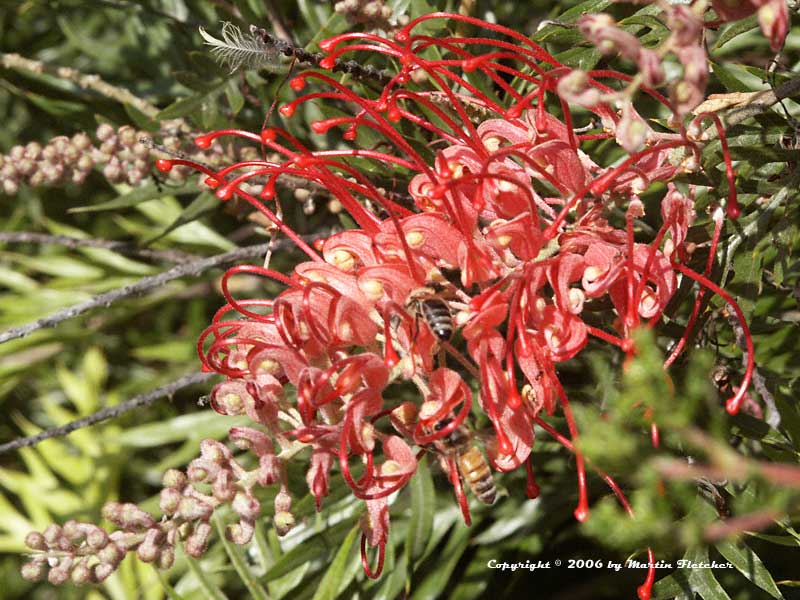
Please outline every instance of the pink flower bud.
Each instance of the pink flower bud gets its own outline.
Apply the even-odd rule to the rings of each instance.
[[[162,489],[160,493],[160,508],[163,514],[172,517],[177,511],[183,496],[177,489],[170,487]]]
[[[171,568],[174,563],[175,557],[175,552],[173,546],[166,546],[162,548],[157,561],[157,565],[159,569],[164,570]]]
[[[51,568],[48,574],[48,581],[53,585],[61,585],[67,582],[70,577],[70,567],[72,562],[71,559],[63,559],[62,563],[55,567]]]
[[[235,496],[237,488],[236,483],[232,472],[224,469],[219,472],[212,485],[213,495],[219,502],[223,503],[231,501]]]
[[[115,543],[110,543],[95,554],[101,563],[111,565],[114,569],[122,560],[127,552]]]
[[[232,503],[232,510],[243,518],[252,520],[257,518],[260,514],[261,509],[260,502],[248,491],[240,491],[236,493]]]
[[[104,563],[95,566],[93,570],[93,577],[94,581],[100,583],[106,580],[116,569],[116,565],[108,564],[109,563]]]
[[[39,581],[44,577],[45,571],[45,563],[37,557],[22,565],[21,572],[22,577],[28,581]]]
[[[96,136],[102,143],[112,138],[115,134],[114,128],[110,124],[104,123],[99,125],[96,131]]]
[[[241,545],[249,543],[253,536],[255,529],[255,521],[253,520],[241,519],[238,523],[229,525],[226,529],[226,538],[235,543]]]
[[[200,558],[207,548],[210,535],[212,529],[210,524],[206,522],[199,522],[194,528],[192,534],[188,537],[184,543],[184,549],[187,554],[195,558]]]
[[[46,542],[44,537],[41,533],[37,532],[31,532],[27,534],[24,542],[27,547],[36,550],[44,550],[46,547]]]
[[[106,531],[99,527],[94,526],[90,526],[86,534],[86,543],[92,550],[96,551],[105,547],[109,542],[109,537]]]
[[[171,488],[178,490],[182,490],[188,483],[188,478],[182,471],[175,469],[168,469],[164,474],[162,478],[162,483],[164,487]]]
[[[290,512],[279,512],[275,514],[273,521],[278,536],[285,536],[295,525],[295,518]]]
[[[92,571],[88,566],[86,560],[83,560],[71,571],[71,578],[72,582],[77,585],[84,585],[93,581]]]
[[[58,542],[62,535],[62,531],[61,527],[55,524],[50,524],[43,532],[43,536],[46,542],[51,545]]]
[[[156,528],[147,530],[144,539],[137,549],[137,557],[144,562],[154,562],[158,557],[160,550],[159,546],[163,538],[163,534],[160,529]]]
[[[210,518],[214,507],[205,502],[194,498],[185,496],[181,500],[178,510],[179,515],[188,521],[201,520],[206,520]]]
[[[573,104],[587,108],[591,108],[597,105],[601,99],[601,95],[600,91],[591,86],[588,74],[584,71],[577,69],[573,69],[570,73],[559,80],[557,86],[557,92],[566,101]]]

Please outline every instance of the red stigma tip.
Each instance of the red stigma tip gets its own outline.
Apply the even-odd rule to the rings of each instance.
[[[322,238],[315,240],[312,245],[317,251],[322,252],[326,238]]]
[[[165,159],[158,159],[155,164],[157,169],[162,172],[169,172],[173,167],[173,161]]]
[[[263,143],[271,142],[275,140],[277,136],[276,132],[272,128],[269,128],[262,130],[260,136]],[[283,114],[283,108],[286,108],[281,106],[281,111]],[[285,116],[291,116],[290,114]]]
[[[352,141],[356,140],[357,136],[357,130],[354,124],[353,126],[349,128],[343,133],[343,137],[345,140]]]
[[[312,131],[317,134],[322,134],[326,133],[329,128],[328,123],[323,121],[315,121],[310,124]]]
[[[397,107],[393,107],[388,110],[387,115],[387,119],[392,122],[398,122],[402,119],[402,114]]]
[[[523,106],[519,104],[515,104],[509,108],[506,112],[506,117],[515,119],[520,117],[522,113]]]
[[[227,201],[231,198],[233,194],[233,189],[229,186],[225,186],[218,189],[215,193],[216,197],[223,201]]]
[[[577,507],[573,513],[576,520],[581,523],[585,522],[589,518],[589,513],[588,506],[582,504]]]
[[[537,498],[540,494],[540,487],[535,483],[530,483],[526,485],[526,495],[528,499],[533,499]]]
[[[509,395],[508,400],[508,406],[514,410],[519,409],[522,403],[521,397],[515,388],[512,388]]]
[[[327,53],[331,51],[334,47],[334,40],[329,38],[320,42],[319,41],[319,46],[322,51]]]
[[[729,218],[734,220],[738,219],[741,214],[741,211],[738,202],[729,202],[726,208],[726,212]]]
[[[216,189],[223,182],[217,178],[213,176],[208,176],[204,181],[205,185],[212,189]]]
[[[324,69],[328,70],[332,69],[335,65],[336,64],[334,59],[330,57],[325,57],[320,61],[319,66]]]
[[[279,112],[284,116],[288,118],[293,116],[295,112],[295,107],[291,104],[287,104],[279,107]]]
[[[465,72],[472,72],[476,70],[482,61],[481,57],[475,57],[470,59],[462,61],[462,66]]]
[[[299,76],[294,78],[290,81],[290,86],[292,90],[297,91],[301,91],[305,87],[306,83],[306,78],[303,76]]]
[[[195,144],[198,148],[205,149],[209,148],[211,144],[211,141],[207,135],[200,135],[195,138]]]

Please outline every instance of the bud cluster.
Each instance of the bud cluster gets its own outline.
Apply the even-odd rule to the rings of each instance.
[[[228,504],[239,522],[228,524],[225,537],[237,544],[249,543],[254,533],[256,520],[261,515],[261,505],[254,493],[254,487],[277,483],[280,487],[275,499],[275,526],[279,535],[285,535],[294,525],[294,517],[291,511],[292,499],[289,493],[282,459],[274,455],[270,438],[257,429],[243,427],[231,429],[230,439],[238,449],[250,451],[258,460],[257,468],[248,471],[234,457],[230,449],[220,442],[208,439],[201,442],[201,455],[191,462],[185,472],[171,469],[163,475],[160,505],[163,517],[159,520],[133,503],[108,502],[102,509],[102,516],[117,528],[110,534],[96,525],[71,520],[62,526],[52,525],[42,532],[31,532],[24,541],[34,554],[22,569],[23,576],[30,580],[39,580],[46,575],[51,583],[60,584],[70,581],[78,585],[101,582],[114,572],[128,552],[135,552],[139,559],[163,569],[171,567],[175,558],[175,545],[181,541],[185,554],[196,558],[202,556],[207,549],[212,529],[211,518],[217,506]]]
[[[152,171],[152,163],[160,153],[141,141],[150,134],[140,131],[129,125],[124,125],[116,129],[111,124],[103,123],[97,127],[94,140],[88,133],[78,132],[71,137],[57,136],[44,145],[34,141],[12,147],[6,155],[0,155],[0,192],[10,196],[17,194],[21,185],[54,187],[71,183],[81,185],[92,171],[98,171],[111,184],[139,185]],[[189,157],[218,167],[234,157],[218,143],[207,149],[201,150],[191,145]],[[174,152],[183,152],[186,144],[167,126],[163,140],[164,148]],[[191,171],[185,168],[177,168],[169,176],[174,183],[183,183]],[[249,153],[235,158],[245,159],[259,156],[250,148]]]
[[[347,19],[348,23],[355,24],[362,24],[368,30],[377,30],[390,31],[394,28],[392,24],[393,9],[386,4],[384,0],[340,0],[335,3],[334,8],[335,12],[342,15]],[[399,25],[403,25],[408,20],[406,16],[401,16],[398,20]]]

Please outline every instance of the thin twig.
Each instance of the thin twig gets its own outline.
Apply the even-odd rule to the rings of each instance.
[[[170,281],[190,275],[197,276],[210,269],[248,258],[265,254],[271,244],[265,243],[237,249],[226,253],[180,265],[154,276],[145,277],[133,284],[98,295],[86,301],[67,307],[39,320],[0,333],[0,344],[26,336],[38,330],[56,325],[97,307],[107,307],[112,303],[127,297],[141,294],[164,285]],[[294,243],[287,239],[278,242],[280,248],[291,247]],[[311,239],[325,236],[318,235]]]
[[[76,430],[90,426],[106,420],[118,417],[125,413],[135,409],[150,406],[159,399],[172,396],[178,391],[189,386],[205,382],[218,374],[200,372],[182,377],[170,383],[135,397],[120,404],[102,409],[86,417],[79,419],[58,427],[48,429],[31,436],[19,438],[0,445],[0,454],[18,449],[35,445],[44,440],[56,437],[63,437]]]
[[[136,256],[148,259],[163,260],[179,264],[187,263],[200,258],[196,255],[174,250],[161,250],[142,248],[128,242],[90,238],[86,239],[32,232],[0,232],[0,243],[26,243],[59,245],[68,248],[77,248],[84,247],[108,249],[123,255]]]
[[[745,104],[735,107],[720,115],[725,130],[750,118],[765,112],[780,101],[800,94],[800,77],[788,80],[776,88],[764,91]],[[709,140],[716,139],[719,134],[717,127],[713,125],[704,131],[703,140]]]
[[[18,54],[12,53],[1,53],[0,58],[0,65],[5,68],[26,71],[36,74],[44,73],[58,79],[69,81],[81,88],[91,90],[103,96],[124,104],[129,104],[150,118],[155,118],[159,111],[156,106],[137,96],[128,90],[108,83],[95,74],[84,74],[70,67],[55,67],[39,61],[28,59]]]
[[[308,64],[317,67],[325,55],[321,53],[311,53],[288,42],[277,39],[264,29],[260,28],[251,29],[259,35],[264,43],[273,47],[285,56],[296,59],[299,63]],[[331,71],[347,73],[358,79],[365,80],[372,80],[385,85],[390,81],[389,75],[369,65],[365,66],[354,60],[342,61],[337,60]]]
[[[766,407],[766,415],[764,420],[773,428],[776,429],[781,425],[781,415],[777,408],[774,398],[769,390],[768,390],[764,376],[759,372],[757,367],[754,362],[752,378],[753,385],[761,397]],[[748,360],[748,355],[746,350],[744,330],[735,315],[731,314],[728,318],[728,321],[735,334],[737,344],[742,350],[742,364],[746,367]]]

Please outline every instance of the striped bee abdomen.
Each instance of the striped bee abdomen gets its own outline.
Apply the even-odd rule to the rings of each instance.
[[[419,304],[419,309],[422,316],[436,337],[443,341],[447,341],[453,336],[453,317],[447,304],[443,299],[435,298],[420,299]]]

